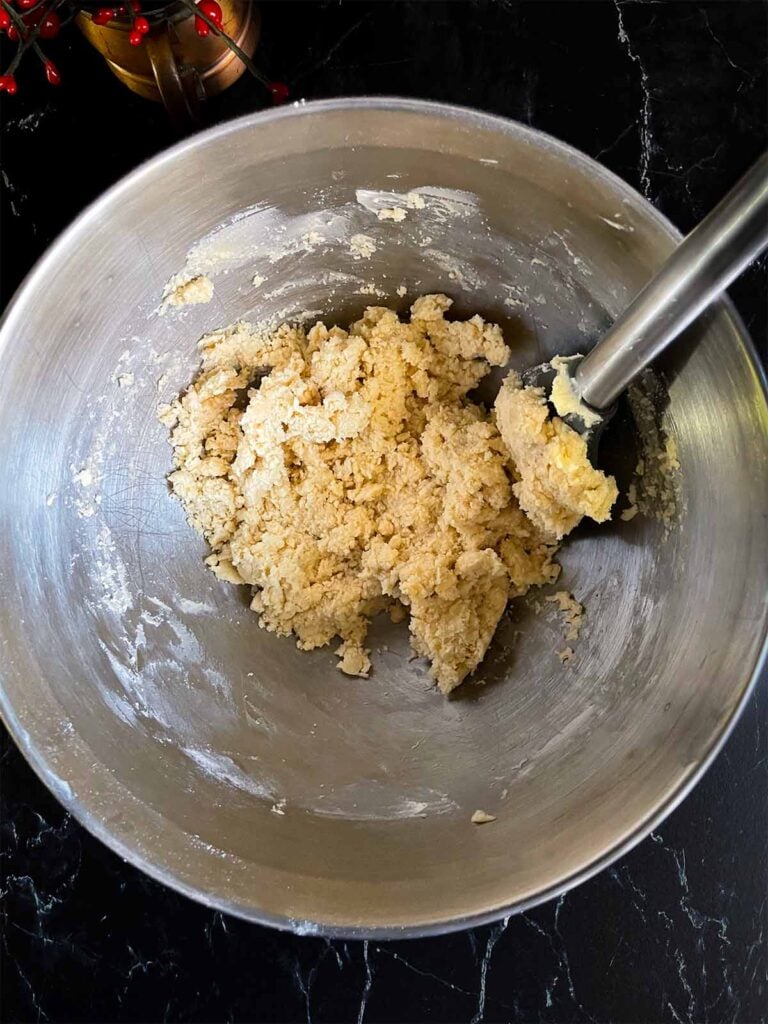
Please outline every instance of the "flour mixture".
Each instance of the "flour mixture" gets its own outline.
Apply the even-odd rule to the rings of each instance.
[[[616,497],[615,483],[589,465],[583,440],[558,418],[550,419],[543,396],[511,374],[503,387],[493,416],[466,396],[494,366],[505,366],[510,356],[499,327],[476,316],[460,322],[444,318],[452,300],[437,293],[416,300],[407,323],[389,308],[371,307],[347,330],[318,323],[308,331],[287,325],[265,334],[242,322],[201,339],[202,370],[188,392],[160,413],[171,431],[175,468],[169,479],[192,524],[212,546],[207,563],[220,578],[255,587],[252,605],[265,629],[296,636],[299,648],[312,649],[339,638],[340,669],[364,677],[371,668],[365,641],[371,616],[386,610],[396,620],[408,616],[414,652],[429,659],[433,676],[445,694],[457,687],[482,659],[508,601],[557,578],[559,567],[553,560],[560,539],[586,514],[602,522]]]

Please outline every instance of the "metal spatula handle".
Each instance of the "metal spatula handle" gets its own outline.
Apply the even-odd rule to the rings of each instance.
[[[659,355],[768,244],[768,156],[766,152],[717,206],[684,240],[591,352],[580,363],[575,374],[577,387],[584,401],[597,410],[609,407],[643,368]]]

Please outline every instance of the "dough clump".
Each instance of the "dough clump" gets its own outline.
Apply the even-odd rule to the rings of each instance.
[[[544,388],[524,387],[518,373],[510,372],[502,385],[495,403],[496,423],[509,451],[517,476],[513,491],[521,507],[534,524],[548,537],[560,540],[586,516],[600,523],[607,520],[618,493],[615,480],[592,466],[588,458],[585,438],[556,416],[550,416]]]
[[[559,510],[561,491],[534,493],[521,483],[546,435],[546,407],[536,399],[531,416],[514,381],[496,413],[504,440],[492,416],[466,396],[494,366],[504,366],[510,355],[499,328],[477,316],[452,322],[444,318],[452,300],[440,294],[418,298],[406,323],[390,309],[372,306],[347,330],[318,323],[309,330],[287,324],[265,334],[242,322],[201,339],[202,370],[187,392],[162,411],[161,418],[171,429],[175,469],[169,480],[191,523],[213,549],[207,563],[221,578],[255,587],[252,604],[262,627],[282,635],[294,634],[301,649],[313,649],[340,637],[340,669],[364,677],[371,667],[365,642],[370,617],[386,609],[396,621],[408,613],[414,651],[430,660],[432,675],[445,694],[460,684],[481,662],[508,600],[557,578],[556,541],[575,522],[577,501],[571,499],[567,521]],[[520,445],[509,431],[531,431],[534,438]],[[587,458],[571,444],[572,458]],[[515,469],[510,452],[523,463]],[[598,508],[591,496],[586,510]],[[544,513],[555,502],[558,512]]]

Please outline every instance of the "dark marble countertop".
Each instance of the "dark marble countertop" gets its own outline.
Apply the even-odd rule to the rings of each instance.
[[[563,897],[497,925],[442,937],[405,942],[343,942],[281,934],[209,911],[146,878],[91,837],[44,788],[4,733],[2,753],[2,1018],[7,1021],[327,1021],[764,1022],[768,1000],[768,725],[768,677],[763,678],[720,756],[690,797],[650,837],[612,867]],[[768,6],[750,2],[604,2],[263,3],[263,41],[256,58],[269,77],[289,82],[294,99],[370,93],[425,97],[485,108],[542,128],[597,158],[640,190],[684,230],[695,224],[766,145]],[[3,100],[2,149],[3,303],[58,231],[111,182],[176,139],[162,110],[127,93],[73,31],[49,47],[65,82],[57,91],[42,83],[39,67],[22,68],[17,97]],[[730,291],[759,348],[766,353],[765,258]],[[265,105],[263,89],[247,77],[207,108],[210,123]]]

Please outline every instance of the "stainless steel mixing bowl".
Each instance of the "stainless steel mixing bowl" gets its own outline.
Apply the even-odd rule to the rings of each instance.
[[[680,452],[684,513],[668,539],[658,522],[639,518],[576,534],[563,551],[564,583],[587,605],[587,623],[570,666],[560,666],[561,628],[555,617],[522,605],[506,618],[479,674],[486,683],[448,701],[430,687],[423,663],[409,661],[405,628],[375,626],[374,676],[366,682],[341,676],[331,649],[301,654],[290,640],[261,632],[241,588],[219,582],[203,566],[204,547],[167,491],[170,450],[155,407],[187,384],[198,366],[197,337],[241,316],[271,321],[304,312],[343,320],[373,301],[405,306],[419,292],[447,290],[461,312],[478,311],[503,323],[518,367],[589,345],[676,243],[676,232],[646,201],[598,164],[538,132],[482,113],[407,100],[340,100],[256,114],[196,136],[135,171],[86,211],[38,264],[8,312],[0,338],[2,712],[15,739],[40,776],[82,824],[147,873],[212,906],[276,926],[351,935],[423,934],[490,920],[571,887],[636,843],[686,794],[725,739],[756,673],[766,624],[766,399],[745,332],[728,303],[721,303],[663,369],[669,388],[664,421]],[[211,303],[157,314],[163,284],[186,265],[188,273],[208,267],[216,288]],[[407,209],[403,222],[378,218],[378,209]],[[479,828],[469,818],[480,807],[497,817]]]

